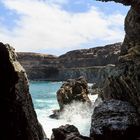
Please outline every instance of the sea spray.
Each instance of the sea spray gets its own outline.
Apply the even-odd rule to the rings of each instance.
[[[72,124],[76,126],[79,130],[81,134],[88,136],[89,134],[90,125],[91,121],[91,116],[93,112],[93,107],[89,107],[88,105],[84,103],[74,102],[71,104],[70,105],[66,105],[65,110],[62,114],[61,113],[60,119],[52,119],[49,117],[52,113],[52,110],[57,109],[59,108],[56,97],[56,93],[57,91],[60,87],[62,83],[58,82],[31,82],[30,85],[30,90],[32,95],[35,108],[36,112],[37,112],[37,116],[44,129],[47,136],[48,137],[50,138],[52,133],[52,128],[56,128],[62,125],[68,124]],[[89,96],[93,103],[97,97],[97,95],[89,95]]]
[[[65,106],[64,111],[61,113],[60,118],[62,120],[64,120],[69,124],[75,125],[79,130],[82,135],[88,136],[90,131],[91,120],[91,116],[93,112],[93,107],[91,106],[88,105],[90,104],[79,102],[75,102],[74,100],[74,102],[70,104]]]

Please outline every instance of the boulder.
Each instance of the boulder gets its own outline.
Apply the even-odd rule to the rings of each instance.
[[[96,107],[92,116],[92,120],[90,133],[90,137],[95,140],[137,140],[140,136],[139,129],[140,131],[140,118],[134,106],[133,106],[128,102],[117,100],[111,99],[113,100],[104,101],[103,103]]]
[[[37,116],[34,109],[30,93],[29,92],[29,85],[28,81],[27,76],[24,69],[23,68],[16,59],[16,55],[14,49],[8,45],[4,45],[3,43],[0,43],[0,72],[1,76],[0,81],[1,92],[0,96],[1,104],[0,108],[1,112],[0,118],[1,122],[0,128],[1,132],[0,135],[0,139],[7,140],[41,140],[45,137],[44,134],[43,130],[40,124],[37,119]]]
[[[51,137],[51,140],[92,140],[88,137],[84,136],[80,135],[80,134],[78,130],[75,126],[67,124],[65,126],[61,126],[58,128],[56,128],[52,129],[53,133]]]
[[[79,77],[81,78],[74,79],[70,79],[65,82],[57,92],[57,98],[60,108],[60,110],[63,110],[64,106],[73,102],[74,101],[86,102],[90,104],[91,104],[91,102],[88,96],[88,87],[87,82],[84,77]]]

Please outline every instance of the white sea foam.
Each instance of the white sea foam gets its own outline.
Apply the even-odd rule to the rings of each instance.
[[[91,87],[93,86],[93,83],[88,83],[88,86]]]
[[[94,95],[90,95],[92,94],[88,95],[88,96],[90,99],[92,103],[94,103],[98,96],[98,94]]]
[[[69,124],[75,125],[79,130],[82,135],[84,135],[88,136],[90,131],[91,117],[91,116],[93,112],[93,107],[88,107],[90,106],[84,103],[78,102],[74,102],[71,104],[65,106],[65,111],[61,114],[60,119],[53,119],[49,118],[49,115],[51,115],[53,110],[58,108],[58,103],[57,105],[56,102],[50,106],[52,107],[48,109],[49,108],[36,109],[37,114],[38,118],[44,129],[46,133],[47,137],[49,137],[50,139],[52,132],[52,128],[57,128],[62,125]],[[94,102],[97,97],[97,95],[90,95],[90,99]]]
[[[57,128],[62,125],[68,124],[72,124],[76,126],[79,130],[81,134],[86,135],[88,136],[89,134],[90,125],[91,117],[93,110],[93,108],[91,108],[85,104],[75,102],[65,107],[65,110],[61,115],[59,120],[49,118],[49,116],[53,113],[52,110],[57,109],[59,108],[56,97],[56,93],[59,88],[61,87],[62,83],[63,82],[41,82],[37,81],[39,82],[31,82],[30,85],[30,89],[34,104],[38,119],[42,125],[44,129],[47,136],[49,139],[52,133],[52,128]],[[93,103],[97,97],[97,95],[89,95],[89,99],[90,98]]]
[[[85,103],[77,102],[73,102],[72,104],[68,105],[66,105],[64,111],[61,115],[60,118],[66,121],[67,123],[75,125],[79,130],[82,135],[86,135],[88,136],[89,134],[91,121],[91,117],[93,110],[93,108],[91,107],[89,107],[89,105]]]

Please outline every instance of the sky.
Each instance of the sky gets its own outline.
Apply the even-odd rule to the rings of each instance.
[[[111,2],[105,3],[93,0],[0,0],[0,40],[5,44],[7,43],[14,47],[16,51],[31,52],[45,53],[49,54],[60,55],[68,51],[78,49],[85,49],[112,43],[122,42],[124,38],[124,20],[129,8],[122,5]]]

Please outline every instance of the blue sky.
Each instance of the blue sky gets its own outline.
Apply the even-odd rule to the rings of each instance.
[[[0,0],[0,37],[2,42],[11,44],[17,51],[29,51],[46,53],[58,55],[62,54],[70,50],[77,49],[81,49],[94,47],[116,42],[123,40],[124,33],[124,29],[123,25],[124,19],[129,8],[122,5],[111,2],[108,3],[98,2],[94,0]]]

